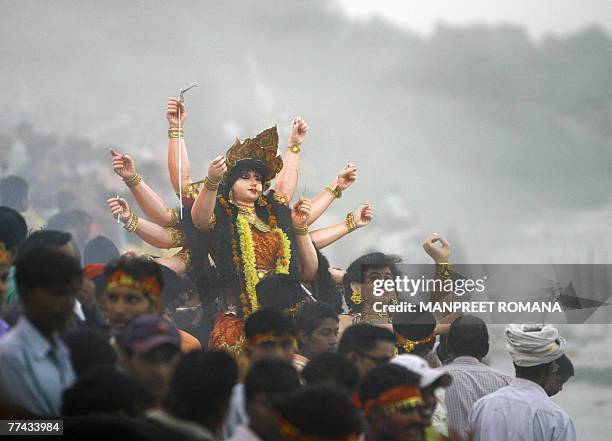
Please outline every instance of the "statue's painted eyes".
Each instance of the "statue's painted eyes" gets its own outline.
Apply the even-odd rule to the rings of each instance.
[[[241,179],[247,179],[245,180],[251,179],[251,175],[252,177],[253,175],[258,182],[262,182],[263,179],[260,173],[255,172],[251,171],[244,171],[240,176]]]

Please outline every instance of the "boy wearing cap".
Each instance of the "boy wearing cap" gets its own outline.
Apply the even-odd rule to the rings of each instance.
[[[426,440],[433,440],[448,439],[449,435],[448,423],[446,409],[444,402],[444,389],[449,386],[452,381],[451,376],[443,370],[431,368],[424,358],[412,354],[403,354],[394,358],[390,363],[399,365],[404,367],[410,371],[420,375],[420,380],[419,385],[425,405],[420,409],[424,422],[429,427],[425,430]]]
[[[172,375],[180,358],[180,336],[176,326],[156,315],[145,315],[134,319],[123,334],[120,342],[121,364],[126,370],[143,388],[147,395],[143,401],[147,403],[149,408],[155,408],[160,406],[167,393]]]

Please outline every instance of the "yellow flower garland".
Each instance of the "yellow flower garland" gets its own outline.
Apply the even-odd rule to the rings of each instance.
[[[240,247],[242,255],[243,266],[243,270],[245,278],[245,286],[250,302],[251,312],[256,311],[259,307],[256,292],[256,285],[259,281],[256,268],[255,245],[248,220],[245,216],[238,214],[236,222],[238,234],[240,239]],[[278,234],[283,254],[277,260],[276,273],[289,274],[289,269],[291,256],[290,241],[285,233],[281,228],[275,226],[271,229]]]
[[[279,235],[281,248],[282,248],[283,252],[282,256],[277,259],[277,263],[276,272],[280,274],[289,274],[289,269],[291,258],[291,243],[289,239],[285,233],[280,227],[274,227],[271,229]]]

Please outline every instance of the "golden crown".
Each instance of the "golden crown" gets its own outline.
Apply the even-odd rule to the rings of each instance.
[[[265,130],[259,134],[254,138],[246,138],[242,143],[238,138],[228,150],[226,154],[226,163],[228,170],[224,178],[224,181],[228,174],[239,161],[248,159],[255,160],[262,162],[267,169],[267,175],[263,178],[264,184],[269,184],[282,169],[283,163],[281,156],[277,154],[278,150],[278,138],[277,127],[275,126]]]

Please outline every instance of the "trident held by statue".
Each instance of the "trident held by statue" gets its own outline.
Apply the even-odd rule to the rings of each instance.
[[[179,197],[179,203],[180,219],[184,218],[183,217],[183,207],[182,198],[183,194],[182,189],[182,157],[181,150],[182,150],[180,134],[181,126],[181,118],[180,103],[184,102],[184,93],[188,91],[193,88],[199,85],[195,82],[184,88],[180,89],[179,94],[178,117],[178,130],[179,134],[178,141],[178,175]]]

